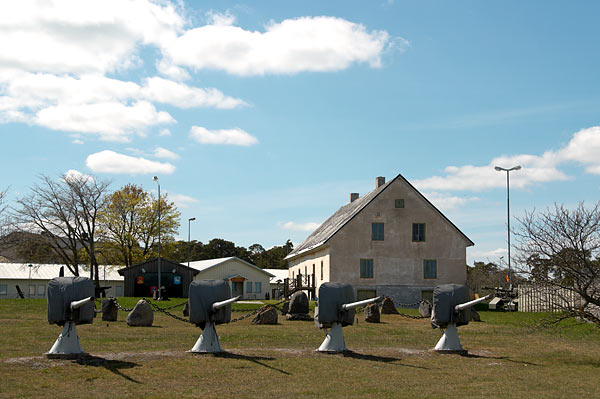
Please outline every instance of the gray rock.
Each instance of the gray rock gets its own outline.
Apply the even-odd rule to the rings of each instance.
[[[365,309],[365,321],[371,323],[379,323],[380,321],[380,312],[377,303],[373,303],[368,305],[367,305]]]
[[[307,313],[289,313],[287,314],[286,315],[286,320],[291,321],[313,321],[313,318]]]
[[[140,299],[133,309],[129,314],[127,318],[127,324],[130,326],[152,326],[153,322],[154,316],[152,309],[149,303],[143,299]]]
[[[423,317],[431,317],[432,304],[429,302],[425,300],[424,300],[420,302],[419,307],[419,314]]]
[[[118,313],[118,308],[117,303],[115,298],[106,298],[101,301],[102,315],[102,321],[117,321]]]
[[[471,321],[481,322],[479,321],[481,321],[479,313],[478,313],[472,306],[470,310],[471,314]]]
[[[307,296],[303,291],[298,291],[292,295],[289,305],[289,313],[296,314],[307,314],[309,311],[309,301]]]
[[[282,315],[287,315],[285,314],[289,313],[289,301],[287,301],[282,304]]]
[[[276,309],[270,306],[264,306],[261,310],[255,317],[252,321],[252,324],[269,325],[276,325],[278,322],[278,314]]]
[[[183,310],[183,316],[185,317],[189,317],[189,301],[185,303]]]
[[[392,299],[388,297],[385,297],[382,302],[381,313],[382,314],[399,314]]]

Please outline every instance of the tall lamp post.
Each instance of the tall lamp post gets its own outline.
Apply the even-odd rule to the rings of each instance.
[[[512,287],[511,262],[511,255],[510,232],[510,205],[509,186],[510,188],[509,181],[509,173],[512,171],[520,170],[522,166],[518,165],[508,169],[497,166],[495,168],[496,171],[501,171],[506,172],[507,180],[507,225],[508,247],[508,279],[509,289],[513,288]]]
[[[158,185],[158,264],[157,262],[158,272],[158,300],[162,300],[161,283],[161,257],[160,253],[161,247],[161,203],[160,184],[157,176],[154,176],[153,179]]]
[[[191,239],[191,222],[197,220],[195,219],[197,218],[193,217],[188,219],[188,261],[187,263],[188,269],[190,276],[190,284],[192,280],[192,273],[190,268],[191,248],[191,242],[190,237]]]

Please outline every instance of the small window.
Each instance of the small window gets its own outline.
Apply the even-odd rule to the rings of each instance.
[[[5,296],[7,295],[8,285],[6,284],[0,284],[0,296]]]
[[[122,297],[123,295],[123,286],[117,285],[115,288],[115,297]]]
[[[375,241],[383,241],[384,239],[384,223],[372,223],[372,240]]]
[[[321,261],[321,265],[320,274],[321,282],[323,279],[323,261]]]
[[[246,285],[246,292],[248,293],[252,293],[252,282],[247,282]]]
[[[373,278],[373,259],[361,259],[360,262],[360,277],[363,278]]]
[[[425,240],[425,224],[423,223],[413,223],[412,234],[412,240],[416,242],[424,242]]]
[[[29,297],[34,297],[36,292],[36,286],[34,285],[29,285]]]
[[[395,208],[404,208],[404,199],[396,199],[395,202]]]
[[[424,260],[424,278],[427,279],[436,279],[437,277],[437,264],[436,260]]]
[[[43,297],[45,293],[45,290],[46,286],[44,285],[38,285],[37,288],[37,295]]]
[[[255,291],[253,292],[257,293],[261,293],[262,291],[262,283],[260,282],[255,282],[255,286],[254,287]]]

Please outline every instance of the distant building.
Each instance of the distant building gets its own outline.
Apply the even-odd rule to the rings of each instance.
[[[286,278],[288,278],[288,269],[263,269],[274,276],[269,279],[270,289],[270,299],[278,299],[278,289],[283,292],[283,285]]]
[[[242,295],[242,299],[266,299],[267,294],[271,297],[270,288],[270,280],[274,275],[248,262],[236,257],[227,257],[214,259],[190,262],[190,267],[195,269],[199,272],[195,277],[196,280],[205,279],[224,279],[230,282],[232,290],[232,296]]]
[[[118,273],[125,278],[125,296],[130,297],[152,297],[154,292],[158,287],[158,258],[154,258],[126,268],[119,269]],[[176,262],[170,261],[161,257],[160,267],[161,273],[161,286],[165,287],[167,297],[187,297],[189,284],[198,273],[198,271]]]
[[[359,299],[380,295],[387,295],[402,303],[412,303],[432,297],[433,288],[438,284],[455,283],[466,284],[466,248],[475,244],[403,177],[399,175],[387,183],[383,177],[376,178],[376,189],[361,197],[356,193],[350,193],[350,203],[343,206],[312,233],[286,257],[289,267],[288,276],[293,279],[300,273],[304,275],[314,275],[317,288],[324,282],[345,282],[353,285]]]
[[[68,277],[73,275],[65,265],[57,264],[32,264],[31,269],[28,263],[0,263],[0,299],[13,298],[18,298],[17,285],[19,287],[26,298],[46,298],[48,284],[51,279],[59,276],[60,268],[64,266],[64,276]],[[119,275],[114,266],[107,266],[99,265],[99,274],[100,286],[105,287],[109,286],[112,287],[105,291],[107,296],[114,296],[119,297],[124,295],[124,281],[123,277]],[[80,276],[89,277],[89,271],[80,265]]]

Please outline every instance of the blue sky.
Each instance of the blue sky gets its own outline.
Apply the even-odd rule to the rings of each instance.
[[[312,229],[348,201],[350,191],[364,194],[374,188],[376,176],[394,177],[400,172],[438,206],[476,245],[468,250],[468,262],[506,257],[506,175],[492,170],[495,165],[510,167],[520,163],[524,169],[511,174],[511,214],[520,217],[526,210],[543,209],[557,202],[570,206],[597,201],[600,185],[599,57],[598,2],[520,1],[495,2],[397,1],[207,2],[121,1],[25,2],[0,5],[0,132],[3,138],[0,189],[8,187],[11,200],[25,193],[41,173],[56,177],[72,170],[112,180],[114,190],[129,182],[155,191],[152,175],[159,175],[162,193],[167,192],[182,212],[181,238],[187,239],[187,219],[193,216],[192,239],[205,241],[217,236],[247,246],[257,242],[266,247],[283,244],[288,238],[299,244]]]

